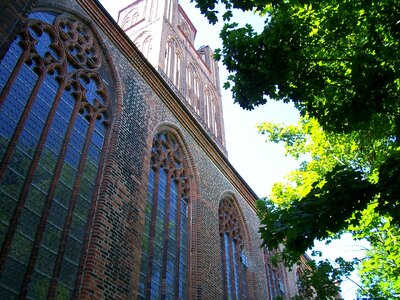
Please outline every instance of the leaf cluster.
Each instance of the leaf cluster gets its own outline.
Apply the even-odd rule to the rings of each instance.
[[[355,238],[360,239],[364,239],[369,242],[370,246],[365,252],[365,256],[360,262],[358,267],[363,289],[359,289],[359,296],[367,296],[376,299],[396,299],[400,298],[400,249],[398,245],[400,238],[400,228],[392,223],[391,217],[383,217],[375,212],[378,203],[373,203],[361,214],[359,225],[355,226],[350,226],[350,230]]]
[[[231,90],[235,102],[245,109],[251,109],[270,100],[292,102],[303,117],[300,126],[284,126],[267,122],[259,125],[259,131],[267,135],[267,141],[284,143],[287,154],[299,159],[305,159],[300,168],[288,174],[288,183],[275,184],[271,198],[257,202],[262,225],[260,231],[266,245],[273,249],[282,242],[286,248],[286,260],[293,263],[296,256],[312,246],[315,239],[323,239],[352,228],[371,241],[371,255],[361,263],[365,281],[371,288],[367,294],[377,299],[398,292],[398,268],[397,260],[394,269],[384,268],[379,272],[377,259],[383,259],[389,249],[374,243],[375,231],[382,238],[383,244],[392,245],[399,231],[400,221],[400,34],[400,0],[325,0],[321,1],[301,0],[194,0],[212,24],[218,20],[218,4],[225,6],[224,21],[229,21],[233,9],[251,10],[265,17],[263,32],[256,32],[249,24],[241,27],[236,23],[226,23],[220,35],[223,43],[222,49],[216,51],[216,58],[220,59],[231,74],[224,86]],[[372,206],[377,228],[369,232],[371,226],[364,222],[365,214]],[[395,279],[395,285],[386,280],[387,275]],[[378,290],[387,292],[382,297]],[[397,251],[393,251],[396,258],[400,256]]]
[[[348,134],[337,134],[324,131],[315,119],[300,118],[299,124],[287,126],[265,122],[258,126],[259,131],[267,137],[267,141],[280,142],[284,143],[288,155],[300,158],[306,154],[306,159],[299,168],[289,174],[288,181],[275,184],[270,198],[258,201],[259,215],[261,222],[260,232],[264,242],[269,248],[276,248],[280,243],[284,245],[283,259],[289,264],[294,264],[300,255],[308,249],[312,248],[315,240],[325,240],[346,231],[353,232],[356,238],[367,239],[372,246],[365,259],[360,262],[360,271],[365,288],[363,295],[370,297],[374,295],[384,295],[388,299],[388,294],[399,292],[400,282],[400,253],[397,244],[400,233],[398,196],[399,194],[398,185],[399,150],[395,140],[386,138],[383,131],[359,131]],[[391,258],[392,265],[381,264],[387,257]]]
[[[309,261],[308,266],[300,277],[298,282],[299,290],[299,294],[291,298],[291,300],[327,299],[336,299],[340,291],[339,285],[342,280],[341,277],[351,272],[352,266],[347,266],[343,268],[334,268],[329,261],[325,260],[319,262]]]
[[[260,230],[265,243],[273,247],[286,240],[287,249],[302,252],[312,247],[314,239],[322,240],[327,238],[334,233],[338,233],[348,228],[350,220],[355,225],[359,220],[358,215],[373,201],[377,202],[376,210],[382,215],[391,215],[395,224],[400,225],[398,198],[399,190],[399,175],[400,157],[396,141],[386,139],[383,132],[360,131],[349,134],[337,134],[325,132],[316,120],[311,118],[301,118],[297,126],[286,126],[265,122],[258,126],[259,131],[267,137],[267,141],[284,142],[287,154],[299,159],[303,154],[307,160],[302,163],[300,168],[290,173],[288,178],[289,184],[279,183],[274,186],[272,196],[258,203],[261,218],[263,225]]]
[[[259,202],[259,210],[265,213],[260,215],[262,222],[260,229],[261,236],[266,245],[272,248],[276,248],[280,243],[284,242],[287,250],[302,253],[312,247],[315,239],[322,240],[330,237],[332,232],[336,233],[341,231],[348,226],[347,220],[351,218],[354,212],[365,209],[375,192],[373,185],[366,180],[361,172],[347,169],[341,166],[337,166],[331,171],[327,173],[324,179],[325,182],[319,187],[320,182],[315,183],[312,187],[311,191],[304,197],[290,204],[292,205],[285,209],[280,209],[270,202],[266,204],[262,201]]]
[[[351,0],[321,1],[253,1],[223,0],[229,12],[234,6],[243,10],[252,9],[266,16],[264,31],[257,34],[249,24],[241,28],[235,23],[226,23],[221,33],[223,48],[217,52],[217,56],[232,74],[224,87],[231,89],[235,102],[245,109],[252,109],[258,105],[266,103],[267,99],[281,100],[287,102],[292,101],[302,114],[317,118],[321,125],[326,129],[337,132],[344,132],[367,127],[374,119],[385,124],[389,122],[398,122],[400,78],[400,11],[392,8],[400,6],[400,0],[372,1]],[[215,1],[210,6],[208,1],[196,0],[197,4],[207,16],[208,11],[204,7],[214,7]]]

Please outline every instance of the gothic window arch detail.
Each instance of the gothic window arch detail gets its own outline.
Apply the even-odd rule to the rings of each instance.
[[[170,37],[167,42],[165,54],[165,73],[176,87],[180,90],[181,88],[181,81],[182,77],[181,72],[182,68],[181,63],[182,65],[182,57],[183,57],[181,49],[179,47],[178,43],[175,39]]]
[[[196,113],[199,114],[199,89],[200,81],[198,73],[193,63],[191,61],[188,65],[187,69],[186,82],[187,98],[189,103],[193,108]]]
[[[129,28],[131,24],[131,16],[129,14],[123,19],[122,23],[121,28],[125,30]]]
[[[121,12],[119,12],[125,15],[122,18],[121,27],[123,30],[127,30],[144,20],[143,12],[144,8],[144,4],[143,1],[138,3],[140,4],[139,5],[133,8],[128,8]]]
[[[142,246],[142,252],[138,293],[139,299],[188,299],[188,265],[189,205],[189,181],[186,168],[183,159],[182,151],[176,139],[170,132],[158,133],[154,138],[151,153],[151,167],[149,172],[145,219],[145,225]]]
[[[223,264],[224,292],[224,299],[232,300],[246,299],[248,298],[246,273],[247,267],[247,258],[245,254],[244,244],[241,225],[239,219],[239,215],[236,208],[235,209],[234,201],[230,196],[221,201],[219,209],[219,230],[221,238],[221,248]]]
[[[265,248],[264,251],[264,259],[267,281],[268,287],[268,291],[271,299],[274,299],[276,297],[280,297],[285,295],[284,275],[283,268],[273,262],[273,258],[277,253],[277,251],[270,251]]]
[[[22,32],[10,47],[0,64],[0,212],[0,271],[0,294],[6,298],[51,298],[55,297],[72,298],[76,283],[79,279],[79,267],[88,218],[97,186],[111,115],[108,85],[100,73],[102,66],[102,55],[90,30],[80,22],[65,14],[36,12],[29,15]]]
[[[134,43],[141,51],[146,58],[149,59],[151,58],[153,43],[153,38],[149,31],[145,31],[139,35],[135,40]]]
[[[213,92],[207,87],[206,86],[205,95],[205,120],[208,127],[211,131],[216,137],[220,134],[218,132],[217,111],[217,101],[215,96]]]
[[[174,68],[173,81],[175,85],[178,89],[179,91],[181,88],[181,70],[182,54],[177,48],[175,51],[174,65],[175,63]]]
[[[191,31],[187,21],[185,19],[181,18],[179,21],[179,23],[178,27],[184,35],[188,41],[190,41],[192,44],[193,36],[193,32]]]
[[[152,36],[147,36],[145,40],[143,41],[142,48],[142,53],[148,58],[152,57],[151,56],[152,50],[152,40],[153,40]]]
[[[187,97],[189,104],[193,106],[193,100],[194,94],[193,90],[194,84],[194,68],[192,63],[189,63],[186,71],[186,83]]]

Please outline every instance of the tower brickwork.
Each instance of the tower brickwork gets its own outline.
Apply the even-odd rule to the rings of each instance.
[[[202,46],[196,50],[194,46],[197,30],[180,5],[177,0],[154,0],[150,1],[140,0],[133,3],[119,12],[118,22],[121,27],[149,61],[176,91],[183,101],[224,153],[227,154],[225,147],[225,137],[221,95],[218,63],[214,60],[212,49],[208,46]]]

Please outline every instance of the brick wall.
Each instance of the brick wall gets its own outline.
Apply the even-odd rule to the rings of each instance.
[[[28,12],[30,11],[36,0],[4,0],[0,2],[0,59],[1,59],[14,39],[17,32],[22,28],[23,22]]]
[[[257,233],[259,224],[254,209],[227,176],[218,159],[211,159],[210,153],[182,119],[193,120],[174,111],[160,95],[161,91],[167,96],[179,100],[166,85],[161,84],[157,86],[149,81],[159,80],[155,72],[139,53],[128,55],[125,47],[134,47],[127,38],[118,45],[112,38],[112,32],[119,34],[118,29],[97,26],[99,22],[110,22],[90,0],[87,5],[93,5],[100,20],[91,20],[87,11],[76,2],[64,0],[55,2],[42,0],[36,4],[42,8],[67,11],[85,23],[97,33],[98,43],[103,50],[108,72],[109,87],[113,100],[113,122],[111,128],[99,191],[93,205],[93,213],[87,237],[80,271],[79,282],[75,297],[81,299],[136,299],[147,185],[147,180],[150,164],[150,151],[154,133],[164,130],[169,130],[177,136],[184,153],[191,181],[190,214],[191,218],[190,251],[190,299],[223,299],[223,278],[218,210],[220,201],[227,193],[234,198],[241,217],[249,265],[248,272],[249,299],[267,299],[266,282],[262,251],[258,248],[261,242]],[[150,79],[143,77],[144,72],[151,75]],[[211,142],[208,147],[214,147]]]

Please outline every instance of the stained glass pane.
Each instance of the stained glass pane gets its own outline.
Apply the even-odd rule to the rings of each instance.
[[[100,116],[101,122],[92,121],[96,129],[93,134],[88,131],[89,121],[75,109],[81,105],[74,91],[76,85],[69,83],[66,91],[61,92],[58,77],[74,79],[63,69],[52,68],[51,73],[45,73],[49,63],[39,58],[50,55],[56,60],[66,57],[66,52],[71,51],[60,43],[55,47],[51,44],[58,39],[54,36],[59,30],[48,30],[46,26],[55,26],[55,18],[65,18],[52,13],[36,12],[29,16],[42,21],[34,21],[27,30],[34,42],[28,41],[34,48],[35,59],[15,70],[16,77],[6,90],[4,88],[23,51],[20,41],[29,35],[20,35],[9,49],[0,63],[0,96],[4,100],[0,109],[0,162],[7,150],[9,159],[2,161],[6,170],[0,185],[0,246],[4,243],[10,221],[13,217],[17,222],[15,232],[9,231],[10,246],[4,262],[4,271],[0,279],[0,294],[11,299],[18,296],[28,263],[35,265],[34,270],[26,279],[28,297],[35,299],[46,298],[49,290],[57,255],[61,255],[60,277],[56,279],[56,298],[71,298],[74,287],[92,197],[95,191],[95,184],[106,131],[104,116]],[[106,108],[108,101],[106,90],[96,85],[92,79],[83,85],[88,89],[83,91],[81,97],[91,103],[99,100]],[[83,157],[83,148],[89,137],[92,137],[88,151],[88,157]],[[81,190],[74,194],[72,192],[79,178],[82,179]],[[97,71],[88,70],[92,77],[102,82]],[[81,161],[85,162],[82,174],[78,174],[78,167]],[[61,168],[60,178],[54,178],[57,166]],[[65,245],[59,245],[63,235],[68,237]],[[72,217],[70,227],[64,225],[67,218]],[[64,255],[58,253],[60,246],[65,247]],[[39,246],[38,251],[31,251],[34,243]],[[27,48],[25,54],[30,55],[31,48]],[[88,72],[82,66],[80,73]],[[74,202],[75,210],[69,209]],[[38,229],[43,230],[42,234],[38,235]],[[59,159],[64,151],[65,158]],[[45,26],[40,23],[45,22],[49,24]],[[96,53],[87,53],[91,57]],[[68,227],[69,233],[63,232]],[[18,214],[14,214],[17,206]],[[72,135],[67,136],[68,130]]]
[[[242,246],[242,239],[238,222],[237,212],[231,199],[227,198],[221,201],[219,212],[220,220],[221,244],[221,249],[225,271],[224,277],[226,298],[231,299],[247,299],[246,276],[246,268],[244,263],[242,263],[240,256],[241,252],[239,250]]]
[[[47,297],[48,290],[50,286],[51,279],[37,272],[34,272],[31,280],[30,287],[28,291],[28,297],[32,299],[46,299]]]
[[[22,49],[20,45],[17,43],[20,41],[20,37],[17,37],[17,38],[11,45],[0,64],[0,93],[2,92],[3,88],[8,80],[11,73],[18,61],[22,53]]]
[[[229,249],[230,249],[229,237],[228,233],[225,233],[224,236],[224,245],[225,255],[224,253],[225,259],[225,267],[226,271],[225,273],[226,277],[227,291],[227,295],[228,299],[232,299],[232,295],[231,291],[232,291],[231,283],[231,279],[230,277],[232,273],[231,266],[230,253]]]
[[[236,249],[236,245],[235,240],[231,239],[232,258],[233,262],[233,275],[234,287],[234,291],[236,298],[236,299],[240,299],[239,296],[239,286],[238,267],[238,255]]]
[[[145,225],[145,233],[143,241],[142,250],[141,274],[139,282],[139,300],[143,297],[157,299],[162,293],[166,299],[187,299],[187,245],[188,241],[187,236],[187,200],[181,200],[178,196],[178,188],[181,183],[179,178],[174,178],[171,174],[174,167],[179,170],[183,168],[182,162],[170,155],[165,155],[171,150],[179,159],[179,148],[174,138],[166,132],[157,136],[153,143],[152,152],[152,167],[149,173]],[[143,262],[149,259],[148,253],[152,253],[152,270],[147,270],[147,264]],[[146,294],[146,278],[149,278],[151,273],[151,278],[149,294]],[[165,278],[165,283],[161,292],[161,278]],[[164,161],[158,162],[164,154],[166,157]],[[177,258],[178,246],[180,249],[180,256]],[[167,234],[168,242],[164,242]],[[150,231],[155,234],[149,236]],[[168,227],[168,232],[163,231]],[[150,244],[150,239],[155,242]],[[178,284],[178,289],[175,288],[177,282]],[[167,221],[169,226],[165,227]],[[177,240],[180,235],[181,239]]]

